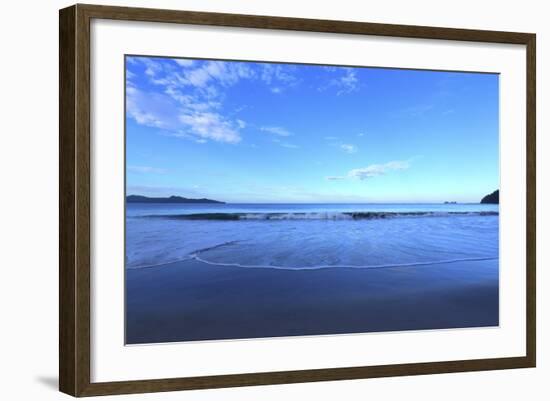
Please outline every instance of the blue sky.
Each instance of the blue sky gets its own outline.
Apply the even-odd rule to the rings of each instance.
[[[498,74],[487,74],[408,70],[160,58],[126,56],[126,135],[127,193],[154,196],[206,197],[229,202],[439,202],[445,201],[476,202],[499,186]]]

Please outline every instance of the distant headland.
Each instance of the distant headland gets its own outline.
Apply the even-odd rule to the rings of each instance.
[[[189,198],[185,198],[180,196],[160,197],[149,197],[138,195],[130,195],[126,197],[126,203],[207,203],[224,204],[225,202],[218,201],[204,198],[198,199]]]
[[[494,191],[494,192],[483,197],[480,203],[483,204],[499,204],[499,190]]]

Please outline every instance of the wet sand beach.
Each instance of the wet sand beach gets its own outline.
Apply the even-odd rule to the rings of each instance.
[[[195,260],[187,260],[155,267],[126,270],[126,344],[270,337],[452,328],[498,326],[498,259],[483,261],[467,261],[419,266],[372,269],[330,268],[303,270],[214,266]]]

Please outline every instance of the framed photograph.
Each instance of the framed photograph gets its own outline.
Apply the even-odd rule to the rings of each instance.
[[[60,390],[74,396],[84,396],[535,367],[535,34],[274,17],[81,5],[60,10]]]

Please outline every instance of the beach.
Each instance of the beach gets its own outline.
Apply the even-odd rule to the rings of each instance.
[[[126,344],[138,344],[183,341],[232,339],[372,332],[497,326],[499,313],[498,260],[461,261],[429,265],[382,268],[344,268],[340,267],[296,270],[288,269],[217,266],[191,259],[148,268],[126,269]]]

